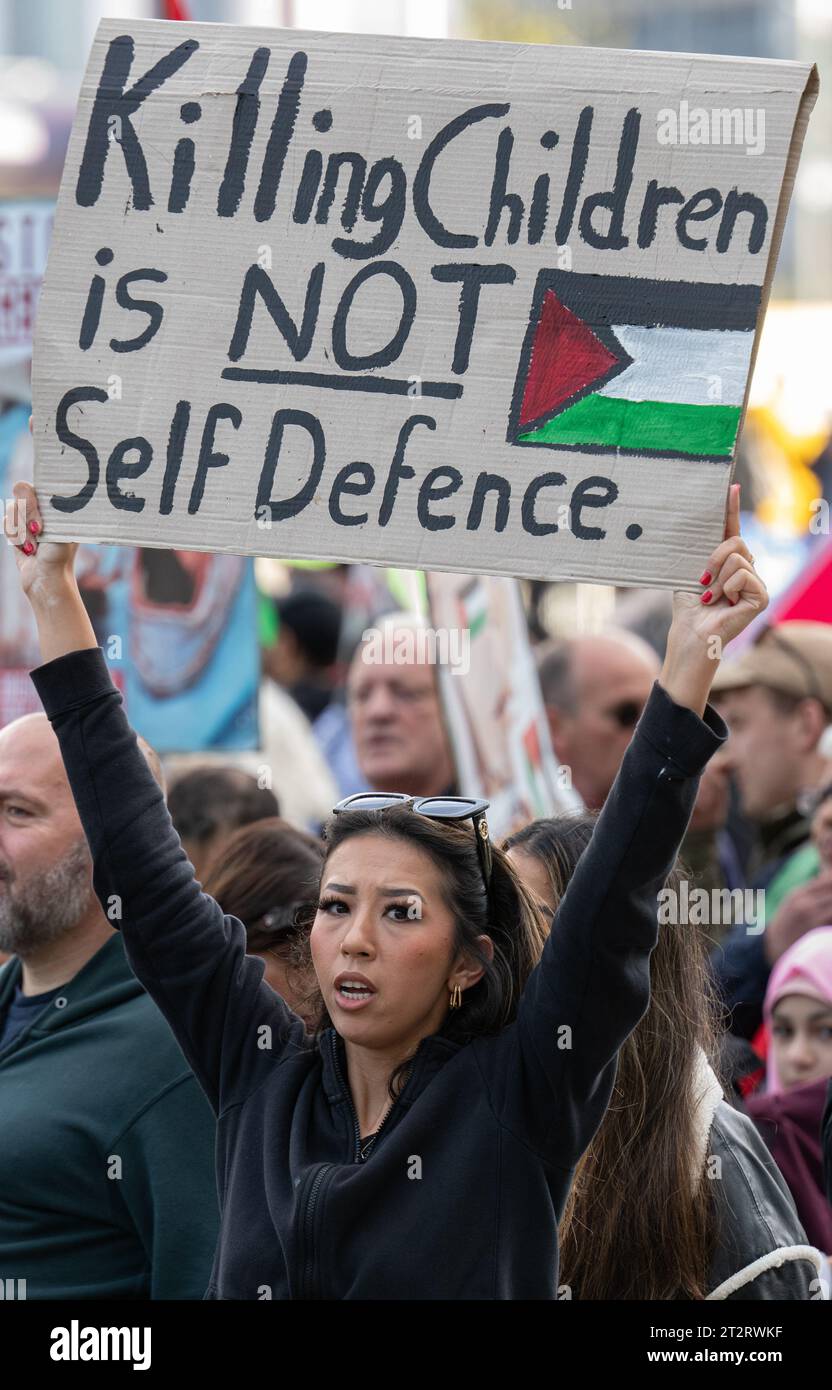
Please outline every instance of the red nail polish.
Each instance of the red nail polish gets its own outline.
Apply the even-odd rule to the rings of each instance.
[[[706,570],[702,575],[699,582],[703,585],[710,583],[712,576],[710,571]]]
[[[28,556],[34,553],[35,548],[32,542],[27,541],[22,545],[21,549],[24,554]]]
[[[701,597],[701,601],[703,604],[707,604],[712,600],[713,595],[711,590],[707,590]]]
[[[39,522],[35,520],[33,520],[28,523],[28,529],[31,534],[37,536],[41,530],[41,526]]]

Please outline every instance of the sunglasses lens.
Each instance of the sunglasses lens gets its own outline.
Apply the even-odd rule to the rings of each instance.
[[[380,810],[397,805],[411,799],[404,793],[358,793],[348,798],[337,806],[335,810]]]
[[[471,814],[480,804],[471,798],[433,797],[420,800],[418,808],[421,813],[430,817],[451,818],[463,818]]]
[[[641,707],[634,701],[625,701],[614,708],[611,712],[613,718],[615,718],[622,728],[630,728],[635,726],[641,714]]]

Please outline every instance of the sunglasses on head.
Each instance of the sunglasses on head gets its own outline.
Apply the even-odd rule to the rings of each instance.
[[[471,818],[474,826],[476,847],[485,886],[488,893],[493,863],[492,850],[485,813],[491,804],[486,800],[453,796],[415,797],[402,793],[385,793],[363,792],[351,795],[338,802],[333,809],[333,814],[357,810],[382,811],[397,806],[406,806],[416,813],[438,821],[458,821]]]

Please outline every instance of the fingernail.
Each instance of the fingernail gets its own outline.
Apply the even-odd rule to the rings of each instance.
[[[703,585],[707,584],[712,580],[712,575],[710,571],[706,570],[702,575],[699,582]]]
[[[713,595],[711,590],[707,590],[701,597],[701,601],[703,604],[707,604],[712,600]]]
[[[28,556],[34,553],[35,547],[32,542],[28,541],[23,544],[21,548],[23,553]]]
[[[28,529],[31,534],[37,536],[41,530],[41,526],[39,522],[35,520],[33,520],[28,523]]]
[[[738,599],[731,599],[729,595],[729,602],[731,606],[735,606],[738,601]]]

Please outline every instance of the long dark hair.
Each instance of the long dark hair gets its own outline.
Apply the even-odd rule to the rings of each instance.
[[[581,1300],[703,1299],[716,1235],[716,1214],[704,1166],[697,1177],[692,1167],[698,1151],[696,1106],[699,1047],[709,1059],[714,1055],[717,1012],[708,974],[702,933],[687,924],[662,924],[651,962],[651,996],[647,1012],[621,1049],[613,1097],[598,1132],[579,1162],[560,1226],[561,1278]],[[537,858],[548,872],[556,906],[593,832],[595,816],[583,814],[533,822],[508,840],[505,846]],[[676,866],[665,886],[677,892],[684,873]]]
[[[358,835],[380,835],[415,846],[428,855],[441,874],[446,905],[453,915],[456,929],[451,957],[464,950],[484,971],[481,980],[464,992],[461,1008],[449,1010],[438,1034],[460,1044],[497,1032],[514,1020],[524,985],[540,956],[547,932],[529,894],[505,854],[494,845],[492,874],[487,895],[471,823],[436,822],[401,806],[382,811],[348,811],[331,818],[324,829],[327,859],[343,842]],[[314,1019],[316,1036],[333,1025],[319,989],[304,1004],[304,1014]],[[399,1094],[413,1057],[402,1061],[391,1074],[389,1087],[392,1100]],[[493,962],[484,955],[476,939],[481,935],[489,935],[495,945]]]

